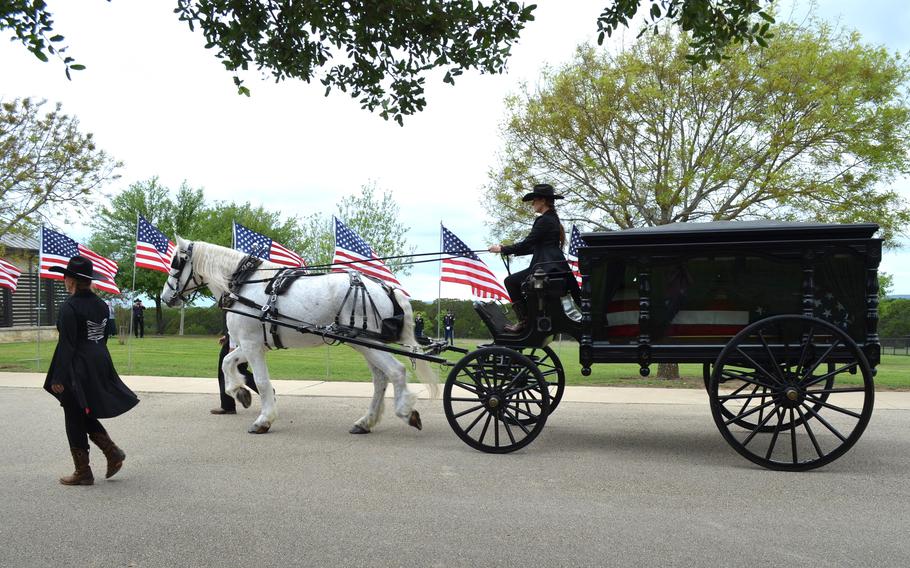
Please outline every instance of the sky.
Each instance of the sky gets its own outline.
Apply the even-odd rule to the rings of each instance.
[[[474,249],[485,248],[494,241],[479,199],[502,146],[500,126],[505,116],[504,99],[524,82],[533,85],[545,65],[558,66],[569,60],[578,44],[595,41],[596,19],[608,0],[539,0],[535,16],[514,47],[505,75],[464,74],[452,87],[441,83],[441,75],[428,80],[426,110],[405,120],[404,128],[365,111],[345,93],[335,92],[324,98],[322,85],[295,81],[275,82],[251,72],[246,78],[252,97],[237,96],[232,80],[198,34],[176,19],[169,2],[101,1],[49,2],[55,21],[55,32],[65,35],[70,55],[88,68],[67,81],[60,62],[40,63],[18,43],[0,42],[0,100],[27,96],[62,103],[64,112],[78,118],[83,131],[93,132],[99,146],[124,164],[120,178],[104,189],[113,195],[135,182],[158,176],[163,185],[176,189],[184,180],[190,187],[203,188],[209,200],[245,201],[300,218],[315,212],[333,214],[336,202],[371,182],[392,193],[400,208],[408,242],[420,252],[438,251],[440,221]],[[906,54],[910,49],[910,5],[901,0],[831,0],[818,2],[817,15],[859,30],[865,40]],[[416,299],[429,300],[437,298],[439,269],[435,264],[421,264],[400,280]],[[910,294],[910,248],[887,253],[880,269],[895,276],[894,294]],[[809,9],[809,2],[789,0],[780,9],[781,18],[803,21]],[[442,297],[470,297],[466,286],[442,284]],[[634,25],[614,38],[612,48],[633,41],[639,29]],[[79,222],[63,230],[78,240],[88,237],[89,230]],[[506,273],[495,254],[483,257],[500,278]],[[904,195],[910,196],[905,180],[898,180]]]

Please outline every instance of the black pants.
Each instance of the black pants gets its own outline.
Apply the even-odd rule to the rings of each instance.
[[[232,411],[236,410],[236,404],[234,398],[226,394],[225,389],[225,378],[222,369],[222,364],[225,357],[230,352],[229,340],[226,340],[222,346],[219,354],[218,367],[218,375],[220,399],[221,409],[228,411]],[[247,363],[242,363],[238,365],[238,370],[244,375],[246,386],[255,392],[258,393],[253,374],[249,371]]]
[[[507,276],[504,281],[505,287],[512,301],[513,307],[519,320],[521,320],[527,317],[527,301],[521,290],[522,283],[529,277],[532,272],[530,267]],[[580,297],[580,292],[577,281],[570,272],[567,280],[570,293],[576,303],[580,306],[581,302]]]
[[[94,417],[86,415],[84,411],[72,396],[66,393],[63,397],[62,402],[65,418],[65,426],[70,448],[77,448],[89,451],[88,433],[104,433],[106,431],[99,421]]]
[[[519,321],[524,320],[527,316],[527,302],[525,297],[521,290],[521,286],[531,273],[530,267],[528,268],[511,274],[504,279],[504,284],[512,302],[513,308]]]
[[[144,318],[134,318],[133,325],[135,336],[140,338],[144,337]]]

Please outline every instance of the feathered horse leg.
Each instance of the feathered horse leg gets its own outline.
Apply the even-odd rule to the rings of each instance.
[[[382,417],[384,410],[384,397],[388,382],[388,379],[382,371],[377,367],[370,363],[365,351],[358,349],[367,360],[372,376],[374,391],[370,405],[366,415],[357,420],[349,432],[355,434],[363,434],[370,433],[373,427],[378,424]]]
[[[270,382],[268,368],[266,363],[264,347],[259,346],[251,347],[241,345],[243,354],[252,372],[261,400],[261,407],[260,414],[248,430],[248,433],[263,434],[268,432],[272,424],[277,418],[277,407],[275,394]],[[244,390],[249,396],[249,391]],[[237,375],[243,376],[237,371]],[[240,378],[241,384],[244,379]]]

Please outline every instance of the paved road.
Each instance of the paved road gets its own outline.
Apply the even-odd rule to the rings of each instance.
[[[419,433],[390,416],[369,436],[350,436],[346,431],[368,402],[364,399],[283,397],[282,417],[268,436],[251,436],[244,431],[255,416],[250,409],[233,416],[210,416],[211,395],[148,393],[134,411],[107,424],[129,456],[120,475],[89,488],[58,486],[56,478],[70,470],[60,408],[47,394],[37,389],[0,388],[0,504],[0,567],[95,566],[110,567],[307,566],[743,566],[907,566],[910,555],[910,410],[878,409],[861,441],[846,456],[821,470],[796,475],[756,469],[725,444],[713,425],[708,407],[691,405],[563,403],[533,445],[513,455],[491,456],[468,449],[448,428],[439,402],[420,401],[426,429]],[[104,470],[96,450],[96,474]]]

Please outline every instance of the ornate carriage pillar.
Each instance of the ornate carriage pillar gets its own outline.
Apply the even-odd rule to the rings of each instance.
[[[651,262],[649,257],[641,257],[639,261],[638,283],[639,301],[639,316],[638,320],[639,330],[638,362],[640,366],[639,374],[644,377],[650,375],[651,353]]]
[[[814,269],[815,254],[812,250],[802,252],[802,270],[803,274],[802,287],[802,315],[809,317],[814,317],[815,300]]]
[[[865,297],[866,308],[865,329],[865,354],[874,367],[880,360],[880,341],[878,333],[878,320],[879,290],[878,269],[881,259],[881,240],[872,240],[869,244],[865,256],[866,260]]]
[[[579,359],[582,367],[581,372],[583,376],[590,376],[593,359],[592,311],[590,275],[592,265],[595,261],[587,254],[581,254],[579,258],[579,270],[582,279],[581,292],[581,326],[582,332],[579,339]],[[598,258],[596,262],[602,263],[603,259]]]

